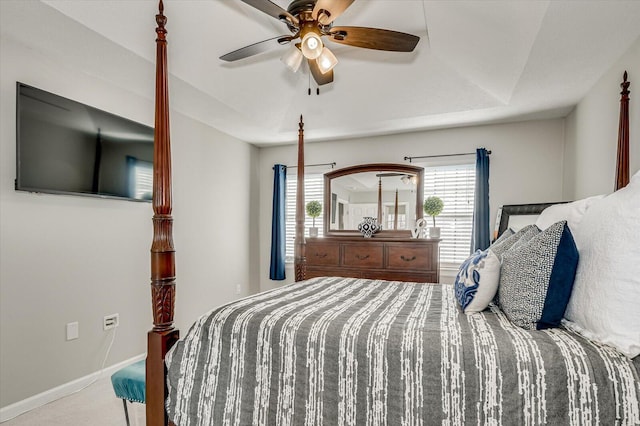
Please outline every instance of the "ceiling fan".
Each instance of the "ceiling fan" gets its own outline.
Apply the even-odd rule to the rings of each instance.
[[[385,29],[347,26],[333,26],[333,21],[343,13],[355,0],[293,0],[286,10],[269,0],[241,0],[245,3],[285,23],[292,34],[279,36],[252,44],[221,56],[221,60],[232,62],[249,57],[268,50],[277,43],[281,45],[287,44],[299,38],[300,42],[294,44],[281,59],[294,72],[298,70],[304,58],[307,59],[310,71],[319,86],[333,82],[333,69],[337,63],[336,56],[323,44],[322,37],[327,37],[337,43],[364,48],[387,51],[412,52],[420,39],[414,35]]]

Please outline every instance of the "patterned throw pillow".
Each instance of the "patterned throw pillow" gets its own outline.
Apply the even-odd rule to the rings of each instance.
[[[458,302],[465,313],[481,312],[489,305],[496,293],[498,288],[500,273],[500,259],[489,249],[482,251],[478,250],[467,259],[461,266],[454,282],[455,295]]]
[[[496,241],[490,248],[493,252],[500,259],[502,258],[503,254],[516,244],[516,243],[528,241],[540,232],[540,231],[535,225],[531,224],[524,227],[514,234],[509,237],[505,239],[500,241]]]
[[[491,245],[501,244],[500,243],[505,240],[511,236],[515,234],[515,233],[511,228],[507,228]]]
[[[562,319],[571,294],[578,262],[578,252],[572,235],[566,221],[561,221],[541,232],[527,242],[513,247],[504,253],[498,293],[502,310],[513,323],[525,329],[541,329],[557,327]]]

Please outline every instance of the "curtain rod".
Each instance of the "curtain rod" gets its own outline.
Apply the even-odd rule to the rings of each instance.
[[[440,155],[418,156],[405,156],[404,158],[405,162],[408,159],[411,163],[413,159],[429,158],[448,157],[457,156],[472,155],[477,154],[474,152],[470,152],[468,153],[446,154]],[[487,153],[489,155],[492,153],[491,150],[488,150]]]
[[[331,166],[332,170],[336,164],[336,162],[331,162],[333,163],[329,163],[315,164],[305,165],[305,168],[310,167],[327,166]],[[287,168],[297,168],[297,166],[284,166]]]

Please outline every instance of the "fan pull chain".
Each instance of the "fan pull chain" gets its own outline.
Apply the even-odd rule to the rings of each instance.
[[[311,96],[311,77],[311,73],[309,73],[308,78],[308,95]],[[318,95],[320,94],[319,87],[320,86],[316,87],[316,95]]]

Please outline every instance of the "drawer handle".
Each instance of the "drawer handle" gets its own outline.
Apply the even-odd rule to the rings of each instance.
[[[416,258],[415,254],[413,257],[409,258],[408,258],[403,255],[401,255],[401,259],[407,262],[410,262],[416,259]]]
[[[316,251],[315,255],[316,257],[323,258],[327,257],[327,253],[317,253]]]
[[[358,254],[357,253],[355,257],[360,260],[364,260],[370,257],[370,255],[368,254],[363,256]]]

